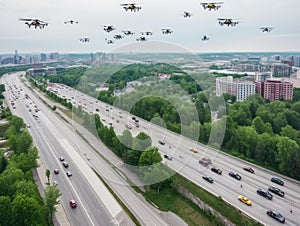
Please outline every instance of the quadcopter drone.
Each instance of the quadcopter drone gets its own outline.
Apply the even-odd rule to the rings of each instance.
[[[145,31],[147,32],[141,32],[142,37],[144,35],[148,36],[153,35],[153,32],[149,31]]]
[[[272,31],[273,28],[271,27],[261,27],[260,30],[261,28],[262,32],[268,32]]]
[[[125,4],[127,3],[123,4],[119,4],[126,10],[124,11],[127,11],[129,10],[135,12],[140,10],[142,8],[140,6],[136,6],[136,4],[135,3]]]
[[[69,21],[65,21],[64,24],[69,24],[67,23],[72,24],[78,24],[79,22],[78,21],[70,20]]]
[[[206,9],[209,9],[210,12],[213,8],[215,11],[219,9],[223,3],[224,2],[219,2],[217,3],[200,3],[206,11]]]
[[[148,40],[143,36],[140,37],[135,40],[138,41],[143,41],[141,42],[146,41]]]
[[[190,17],[193,15],[189,12],[184,11],[183,14],[184,19],[185,18]]]
[[[238,21],[233,21],[233,19],[225,18],[227,19],[221,18],[216,19],[218,20],[220,25],[223,26],[224,24],[228,26],[235,26],[240,22]]]
[[[38,27],[41,29],[42,29],[46,26],[48,26],[48,23],[46,22],[44,22],[38,19],[24,19],[22,18],[18,20],[25,21],[26,21],[25,24],[27,24],[30,29],[32,25],[35,29]]]
[[[168,29],[160,29],[162,30],[162,34],[170,34],[174,32],[172,30],[167,28]]]
[[[104,29],[104,31],[108,32],[108,33],[116,29],[117,28],[112,27],[114,26],[109,25],[105,25],[103,29]]]
[[[88,38],[81,38],[79,39],[80,41],[86,43],[84,42],[89,42],[91,40]]]
[[[204,41],[208,41],[209,39],[205,34],[201,40]]]
[[[107,44],[113,44],[115,42],[113,40],[105,38],[105,39],[107,42]]]
[[[134,33],[129,30],[125,31],[121,31],[125,34],[124,35],[128,36],[129,35],[133,35]]]
[[[119,34],[116,34],[116,36],[115,34],[113,38],[119,40],[125,37]]]

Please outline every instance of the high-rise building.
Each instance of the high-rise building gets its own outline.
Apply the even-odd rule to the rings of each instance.
[[[46,61],[46,54],[42,53],[41,55],[40,53],[40,60],[42,61]]]
[[[255,83],[250,81],[236,80],[234,81],[232,76],[228,76],[226,77],[222,77],[216,78],[216,96],[220,96],[224,93],[228,93],[236,96],[236,101],[242,101],[246,100],[248,96],[255,94]]]
[[[273,63],[275,64],[272,64],[271,68],[271,72],[272,76],[277,77],[286,77],[290,75],[291,73],[291,66],[287,64],[277,63]]]
[[[258,82],[256,84],[256,92],[265,99],[271,101],[277,101],[281,99],[292,99],[293,97],[293,85],[291,82],[275,79],[267,79],[269,80]]]
[[[296,67],[300,67],[300,56],[294,56],[293,61],[294,59],[294,66]]]

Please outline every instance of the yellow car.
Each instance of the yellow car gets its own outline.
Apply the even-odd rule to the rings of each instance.
[[[250,206],[252,205],[252,203],[248,198],[241,195],[239,195],[238,198],[240,201]]]
[[[198,150],[195,148],[191,148],[190,150],[195,153],[198,153]]]

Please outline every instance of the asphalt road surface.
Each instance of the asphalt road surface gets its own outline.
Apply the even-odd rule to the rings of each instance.
[[[117,134],[121,134],[125,129],[129,129],[135,137],[139,132],[144,132],[152,137],[153,146],[158,146],[162,154],[167,153],[173,157],[172,161],[165,159],[163,160],[168,166],[185,177],[189,179],[201,187],[222,198],[253,218],[266,225],[281,225],[265,213],[269,209],[275,210],[281,213],[286,219],[285,225],[299,225],[300,219],[300,195],[299,193],[300,183],[292,179],[223,153],[217,150],[201,144],[187,138],[174,133],[142,119],[136,117],[139,121],[139,127],[137,127],[131,115],[127,112],[97,100],[78,91],[64,85],[57,85],[54,89],[58,95],[70,101],[75,106],[81,106],[87,112],[93,114],[99,114],[103,123],[108,126],[113,126]],[[283,198],[273,193],[273,199],[269,200],[257,194],[257,189],[260,188],[267,190],[269,186],[278,187],[286,193]],[[252,206],[248,206],[237,199],[238,195],[243,195],[249,198],[253,202]],[[279,177],[285,182],[284,187],[270,182],[271,177]],[[198,161],[204,157],[208,158],[213,162],[207,167],[202,166]],[[243,178],[239,181],[233,178],[227,174],[232,171],[239,173]],[[211,166],[215,166],[223,171],[222,175],[218,175],[210,170]],[[201,178],[204,174],[214,178],[214,183],[209,183]],[[249,166],[256,171],[252,174],[242,169]],[[200,152],[194,154],[190,149],[195,146]],[[164,140],[166,145],[159,145],[158,140]],[[139,181],[134,182],[139,183]]]

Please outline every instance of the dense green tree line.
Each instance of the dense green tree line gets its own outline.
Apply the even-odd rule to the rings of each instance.
[[[32,140],[29,134],[26,130],[26,127],[22,119],[15,116],[12,116],[9,127],[6,132],[9,140],[8,144],[9,158],[5,167],[2,166],[2,171],[0,175],[0,218],[1,220],[0,225],[48,225],[47,216],[47,211],[44,206],[44,202],[39,193],[33,178],[31,170],[38,166],[36,161],[38,154],[38,152],[36,148],[32,146]],[[1,151],[2,156],[4,151]]]
[[[15,72],[20,71],[25,71],[31,68],[31,65],[23,65],[19,66],[15,66],[5,67],[0,67],[0,76],[4,75],[3,74]]]

